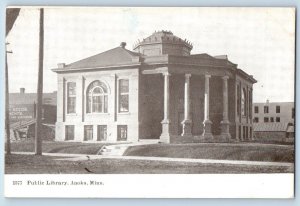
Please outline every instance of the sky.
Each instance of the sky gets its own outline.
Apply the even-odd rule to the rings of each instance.
[[[45,17],[44,28],[45,32],[44,43],[44,92],[52,92],[57,90],[57,76],[51,69],[56,68],[58,63],[64,63],[68,64],[119,46],[121,41],[127,43],[126,48],[131,50],[135,42],[151,35],[154,31],[163,30],[172,31],[174,35],[192,42],[193,46],[192,54],[201,53],[206,53],[213,56],[218,55],[228,55],[229,60],[238,65],[238,67],[254,77],[258,82],[253,86],[253,102],[264,102],[268,99],[273,102],[294,101],[295,45],[295,14],[293,8],[197,8],[140,8],[124,8],[60,7],[47,7],[45,11]],[[8,55],[9,79],[9,86],[10,92],[19,92],[19,88],[24,87],[27,92],[37,92],[39,8],[23,7],[11,31],[5,41],[10,43],[7,49],[14,53]]]

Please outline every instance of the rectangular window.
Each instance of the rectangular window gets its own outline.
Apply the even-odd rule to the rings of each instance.
[[[253,120],[254,123],[258,123],[259,122],[259,118],[257,117],[256,116]]]
[[[280,122],[280,117],[276,117],[276,122]]]
[[[296,109],[292,108],[292,119],[296,118],[295,117],[295,110]]]
[[[67,113],[76,113],[76,83],[74,82],[68,82],[67,85]]]
[[[269,107],[268,106],[264,106],[264,113],[269,113]]]
[[[257,106],[254,107],[254,112],[257,113],[259,113],[259,107]]]
[[[107,126],[105,125],[98,125],[97,128],[98,126],[97,130],[98,128],[97,135],[97,141],[106,141],[107,139]]]
[[[270,117],[270,122],[274,122],[274,117]]]
[[[280,106],[276,106],[276,113],[280,113]]]
[[[65,140],[74,140],[74,125],[66,125],[65,128]]]
[[[128,112],[129,110],[129,80],[127,79],[120,79],[119,82],[119,112]]]
[[[117,137],[118,141],[126,141],[127,139],[127,125],[118,125],[117,127],[118,131],[116,132],[118,132]]]
[[[269,122],[269,118],[268,117],[264,117],[264,122]]]
[[[84,128],[84,141],[88,141],[93,140],[93,125],[85,125]]]

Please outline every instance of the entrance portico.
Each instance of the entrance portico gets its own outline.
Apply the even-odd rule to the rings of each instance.
[[[160,137],[160,141],[167,143],[172,142],[172,139],[182,139],[195,137],[201,141],[215,141],[221,139],[229,142],[231,138],[230,129],[229,113],[228,94],[228,82],[231,78],[225,73],[210,75],[198,69],[195,73],[194,71],[189,69],[189,73],[183,73],[171,67],[164,67],[151,70],[144,70],[142,74],[147,75],[160,74],[163,78],[163,118],[161,122],[162,131]],[[221,118],[219,122],[212,121],[210,115],[211,110],[209,105],[216,104],[216,102],[211,102],[211,92],[217,93],[217,96],[221,98],[221,105],[218,101],[219,111],[217,115]],[[212,126],[217,124],[221,131],[218,135],[217,131],[213,132]],[[181,106],[182,107],[184,120],[180,121],[180,115],[178,115]],[[215,88],[215,82],[222,82],[221,90]],[[210,82],[211,78],[215,79],[213,83]],[[177,124],[178,120],[182,124]],[[181,127],[181,129],[176,129],[177,127]],[[176,131],[182,131],[180,133]]]

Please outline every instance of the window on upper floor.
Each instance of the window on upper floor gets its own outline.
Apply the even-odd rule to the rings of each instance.
[[[70,113],[76,113],[76,83],[74,82],[68,82],[67,85],[67,111],[68,115]]]
[[[280,117],[276,117],[276,122],[280,122]]]
[[[119,112],[128,112],[129,110],[129,80],[127,79],[120,79],[119,82]]]
[[[270,122],[274,122],[274,117],[270,117]]]
[[[257,106],[254,107],[254,112],[257,113],[259,113],[259,107]]]
[[[87,98],[86,109],[87,113],[107,113],[108,111],[108,93],[107,86],[102,82],[97,80],[97,81],[92,82],[88,87],[87,92]]]
[[[269,122],[269,118],[268,117],[264,117],[264,121],[265,123]]]
[[[259,122],[259,118],[257,117],[256,116],[253,120],[254,123],[258,123]]]
[[[280,106],[276,106],[276,113],[280,113]]]
[[[264,106],[264,113],[269,113],[269,107],[268,106]]]

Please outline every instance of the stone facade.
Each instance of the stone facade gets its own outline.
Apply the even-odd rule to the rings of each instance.
[[[158,139],[162,142],[218,141],[238,141],[252,138],[252,86],[256,81],[253,77],[238,69],[236,64],[231,63],[226,56],[213,57],[207,54],[189,54],[193,47],[190,42],[177,37],[170,32],[162,31],[154,34],[135,45],[133,53],[125,48],[126,43],[122,42],[121,46],[113,49],[68,65],[60,64],[58,68],[53,69],[58,75],[58,92],[56,134],[56,140],[61,141],[68,139],[76,141],[84,141],[88,135],[90,141],[106,141],[111,142],[122,141],[135,142],[141,139]],[[88,96],[89,88],[96,81],[100,81],[106,91],[107,99],[107,109],[99,112],[92,112],[87,109],[90,100]],[[122,92],[119,83],[123,78],[129,81],[128,99],[124,102],[128,105],[128,112],[120,112],[120,104]],[[75,100],[69,100],[68,85],[69,81],[76,85]],[[103,132],[103,126],[107,127],[105,140],[99,138],[99,133]],[[70,113],[67,107],[75,104],[71,101],[75,101],[76,109]],[[120,134],[126,132],[125,139],[119,138]],[[66,138],[71,131],[72,138]],[[100,103],[103,108],[102,99]]]
[[[128,70],[111,70],[99,72],[98,71],[90,72],[83,72],[79,74],[58,74],[58,100],[58,105],[56,129],[56,140],[65,141],[65,129],[67,125],[75,125],[75,131],[74,141],[84,141],[84,125],[93,125],[93,140],[97,142],[97,125],[107,125],[107,141],[112,142],[117,141],[117,125],[128,125],[128,137],[127,141],[133,142],[138,141],[139,134],[138,131],[139,124],[138,117],[138,103],[137,99],[138,95],[139,75],[138,69],[134,68]],[[97,80],[105,83],[108,88],[108,113],[96,113],[94,114],[86,112],[86,92],[88,85]],[[117,106],[116,89],[118,80],[123,78],[129,78],[129,88],[130,92],[129,97],[129,105],[130,111],[125,113],[117,113]],[[67,90],[66,86],[68,82],[76,82],[76,113],[67,114],[66,110],[67,99],[66,96]]]

